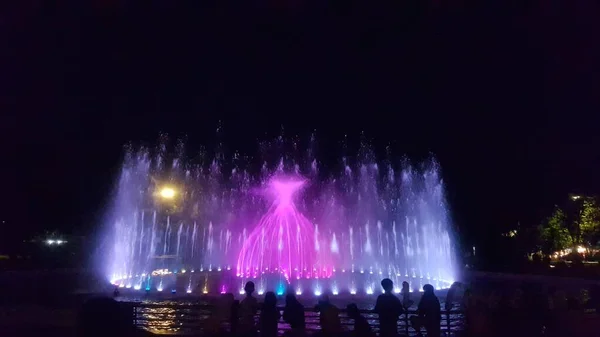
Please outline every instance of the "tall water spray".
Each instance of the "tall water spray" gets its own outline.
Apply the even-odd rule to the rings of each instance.
[[[259,170],[253,170],[252,165],[242,165],[237,154],[229,163],[220,152],[212,160],[203,155],[196,166],[186,161],[180,151],[171,157],[163,144],[153,156],[147,149],[128,150],[123,166],[108,235],[112,249],[104,255],[107,274],[113,283],[119,286],[162,290],[165,286],[184,287],[189,291],[218,292],[236,287],[251,279],[259,283],[259,292],[287,287],[295,288],[299,294],[304,290],[339,292],[343,291],[372,293],[381,278],[388,277],[399,283],[407,279],[415,289],[428,282],[440,287],[447,287],[455,277],[454,249],[450,233],[451,225],[438,165],[433,159],[414,167],[402,159],[395,166],[390,159],[382,166],[369,155],[353,162],[344,156],[340,161],[341,169],[326,179],[319,178],[318,161],[309,150],[308,158],[298,159],[283,150],[278,159],[266,159]],[[364,145],[360,152],[370,152]]]

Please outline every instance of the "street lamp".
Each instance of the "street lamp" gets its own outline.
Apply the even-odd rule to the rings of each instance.
[[[169,187],[163,187],[159,192],[160,197],[164,199],[172,199],[175,197],[176,193],[176,192],[173,188]]]

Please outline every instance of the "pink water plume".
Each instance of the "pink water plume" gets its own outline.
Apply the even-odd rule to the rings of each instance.
[[[239,276],[256,277],[265,272],[274,272],[282,274],[289,283],[290,279],[329,277],[333,268],[329,260],[328,252],[320,249],[319,238],[314,226],[297,208],[294,202],[295,195],[305,184],[305,180],[291,179],[272,179],[268,185],[268,191],[274,195],[274,201],[244,242],[239,254],[237,264],[237,271]]]

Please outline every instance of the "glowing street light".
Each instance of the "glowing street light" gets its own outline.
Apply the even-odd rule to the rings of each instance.
[[[160,190],[159,195],[164,199],[172,199],[175,197],[176,193],[176,192],[173,188],[169,187],[164,187]]]

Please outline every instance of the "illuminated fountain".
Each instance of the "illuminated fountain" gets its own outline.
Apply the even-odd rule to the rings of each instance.
[[[242,245],[239,255],[236,268],[238,276],[256,278],[259,272],[271,270],[279,272],[288,281],[293,272],[300,277],[303,273],[307,276],[330,275],[332,268],[331,262],[326,259],[327,254],[322,254],[318,248],[319,244],[315,237],[315,227],[297,208],[293,200],[293,196],[305,183],[300,180],[285,181],[274,179],[270,181],[268,190],[273,194],[274,202]]]
[[[454,249],[450,233],[451,226],[438,165],[433,159],[415,168],[403,159],[396,167],[389,159],[385,165],[377,164],[368,146],[363,145],[356,160],[340,158],[341,171],[326,179],[320,177],[316,158],[311,157],[312,151],[302,160],[293,159],[284,152],[275,160],[265,160],[259,172],[252,174],[252,165],[243,165],[237,155],[228,163],[219,152],[212,161],[203,156],[197,166],[184,162],[181,152],[173,159],[162,145],[155,155],[144,149],[128,151],[123,167],[106,240],[110,249],[102,254],[102,262],[112,284],[133,290],[201,294],[238,293],[246,281],[255,280],[259,295],[270,290],[280,294],[291,288],[297,294],[371,294],[380,292],[379,280],[390,277],[398,285],[406,279],[415,290],[428,282],[439,288],[448,288],[455,276]]]

